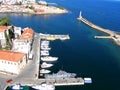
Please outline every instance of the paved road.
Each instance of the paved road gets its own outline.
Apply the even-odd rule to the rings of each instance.
[[[20,74],[17,78],[16,76],[16,79],[29,78],[33,78],[33,79],[37,78],[39,70],[40,58],[39,59],[40,55],[40,38],[39,37],[35,35],[35,36],[32,49],[33,49],[33,57],[34,55],[33,60],[28,61],[28,63],[25,68]]]

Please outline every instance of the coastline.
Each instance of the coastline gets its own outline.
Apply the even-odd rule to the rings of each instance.
[[[68,13],[68,9],[67,11],[66,9],[53,6],[49,6],[43,5],[34,4],[32,5],[1,5],[0,8],[1,8],[0,13],[8,13],[23,14],[34,14],[32,15],[36,14],[34,15],[48,14],[61,14]]]

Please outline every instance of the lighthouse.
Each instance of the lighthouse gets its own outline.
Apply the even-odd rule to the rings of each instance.
[[[79,18],[82,18],[82,12],[80,10]]]

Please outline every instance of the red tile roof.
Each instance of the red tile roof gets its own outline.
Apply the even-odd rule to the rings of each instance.
[[[30,28],[26,28],[26,30],[25,28],[22,34],[21,39],[29,39],[33,38],[34,30]]]
[[[25,54],[24,53],[14,52],[8,51],[0,50],[0,60],[10,61],[13,62],[17,62],[21,60],[21,57],[22,59]]]
[[[0,32],[3,32],[8,29],[7,26],[0,26]]]

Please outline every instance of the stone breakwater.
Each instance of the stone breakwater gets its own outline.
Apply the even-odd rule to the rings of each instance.
[[[84,18],[80,15],[79,19],[78,17],[77,19],[81,21],[87,25],[95,29],[105,33],[109,35],[109,38],[113,40],[116,44],[120,46],[120,35],[113,31],[106,29],[103,28],[96,25],[92,23],[86,19]],[[98,35],[97,37],[99,38]],[[103,38],[104,38],[104,37],[103,36]],[[106,37],[105,36],[105,38],[106,38]]]

